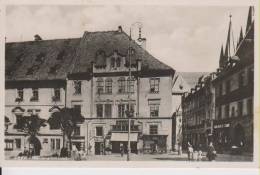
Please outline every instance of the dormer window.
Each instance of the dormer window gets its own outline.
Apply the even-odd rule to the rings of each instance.
[[[115,58],[113,56],[111,59],[111,67],[114,68],[115,66]]]
[[[81,93],[81,81],[74,81],[74,94],[76,95],[80,95]]]
[[[121,61],[119,57],[116,59],[116,67],[120,67],[121,65],[120,61],[121,63]]]
[[[112,79],[111,78],[107,78],[105,82],[105,93],[110,94],[112,94]]]

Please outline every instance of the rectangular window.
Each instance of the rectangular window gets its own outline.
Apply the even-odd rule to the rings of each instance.
[[[96,83],[97,85],[97,94],[103,94],[104,92],[104,82],[102,78],[98,78]]]
[[[55,139],[51,139],[51,150],[54,150],[55,148]]]
[[[103,116],[103,104],[97,104],[96,107],[97,116],[98,118],[102,118]]]
[[[76,112],[80,114],[81,114],[81,105],[75,105],[73,106]]]
[[[76,95],[80,95],[81,93],[81,81],[74,81],[74,94]]]
[[[43,141],[43,143],[48,143],[48,138],[44,138]]]
[[[150,125],[150,129],[149,127],[150,131],[150,135],[154,135],[158,134],[158,125]]]
[[[13,151],[13,143],[14,141],[9,139],[5,139],[5,150],[11,151],[12,149]]]
[[[239,76],[239,87],[242,87],[244,85],[245,77],[245,72],[244,71],[240,73]]]
[[[96,136],[103,136],[103,127],[96,127]]]
[[[14,126],[15,129],[22,129],[24,124],[24,119],[22,115],[16,114],[16,124]]]
[[[134,93],[134,80],[132,77],[130,81],[129,77],[127,80],[127,92],[130,93]]]
[[[228,104],[226,105],[225,106],[225,118],[229,118],[229,104]]]
[[[230,92],[230,89],[231,85],[230,87],[231,82],[232,81],[228,80],[226,82],[226,94]]]
[[[56,139],[56,149],[58,149],[59,151],[60,147],[60,139]]]
[[[159,117],[159,105],[155,104],[151,105],[150,106],[150,116],[153,117]]]
[[[248,115],[252,115],[253,113],[253,100],[252,99],[248,99],[247,102],[247,111]]]
[[[125,105],[123,104],[119,104],[118,107],[118,118],[124,118],[125,116]]]
[[[125,93],[125,78],[124,77],[120,77],[118,81],[118,93]]]
[[[110,104],[105,104],[105,117],[107,118],[111,118],[112,114],[112,105]]]
[[[239,101],[238,104],[238,117],[241,117],[243,114],[243,101]]]
[[[80,136],[80,127],[78,126],[74,128],[74,135],[79,136]]]
[[[18,88],[17,91],[17,95],[20,101],[23,101],[24,93],[23,88]]]
[[[151,78],[150,81],[150,92],[153,93],[159,93],[159,83],[160,79],[158,78]]]
[[[37,88],[33,88],[32,91],[33,95],[30,100],[31,101],[38,101],[39,99],[39,89]]]
[[[112,94],[112,79],[108,78],[107,80],[106,78],[105,85],[105,93],[110,94]]]
[[[253,84],[254,80],[254,68],[250,68],[248,71],[248,84]]]
[[[21,139],[15,139],[15,141],[16,149],[20,149],[21,147]]]
[[[53,101],[60,101],[60,88],[55,88],[54,90],[54,94]]]

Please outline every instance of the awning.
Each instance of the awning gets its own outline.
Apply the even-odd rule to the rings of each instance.
[[[110,140],[113,141],[128,141],[128,133],[112,133],[111,138]],[[139,133],[130,133],[130,141],[135,142],[137,142],[138,134]]]

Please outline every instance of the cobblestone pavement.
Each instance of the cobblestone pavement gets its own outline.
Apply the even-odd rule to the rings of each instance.
[[[168,153],[166,154],[138,154],[140,155],[135,154],[131,154],[130,156],[130,160],[133,161],[188,161],[188,157],[186,152],[181,155],[176,154],[178,153]],[[84,161],[126,161],[127,158],[126,153],[122,158],[120,154],[112,154],[110,155],[90,155],[84,158],[81,159]],[[226,162],[224,161],[230,162],[228,161],[235,162],[239,162],[244,161],[248,162],[253,160],[253,155],[239,155],[221,154],[217,154],[216,160],[214,161],[221,162]],[[45,158],[39,157],[37,158],[31,158],[34,160],[54,160],[63,161],[70,160],[72,159],[66,158]],[[203,155],[202,161],[207,161],[206,157],[206,153],[203,153],[204,157]]]

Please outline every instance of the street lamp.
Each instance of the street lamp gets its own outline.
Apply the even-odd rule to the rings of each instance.
[[[131,46],[132,39],[131,37],[132,31],[132,27],[135,27],[133,26],[138,25],[139,29],[142,28],[142,23],[138,22],[134,22],[136,23],[131,24],[130,28],[129,43],[128,55],[129,57],[129,71],[128,92],[128,108],[125,112],[128,119],[128,140],[127,157],[127,161],[130,161],[130,155],[131,151],[130,142],[131,123],[131,118],[133,117],[134,113],[133,109],[131,109],[131,96],[130,85],[132,80],[131,67],[131,56],[134,52],[134,50]]]

